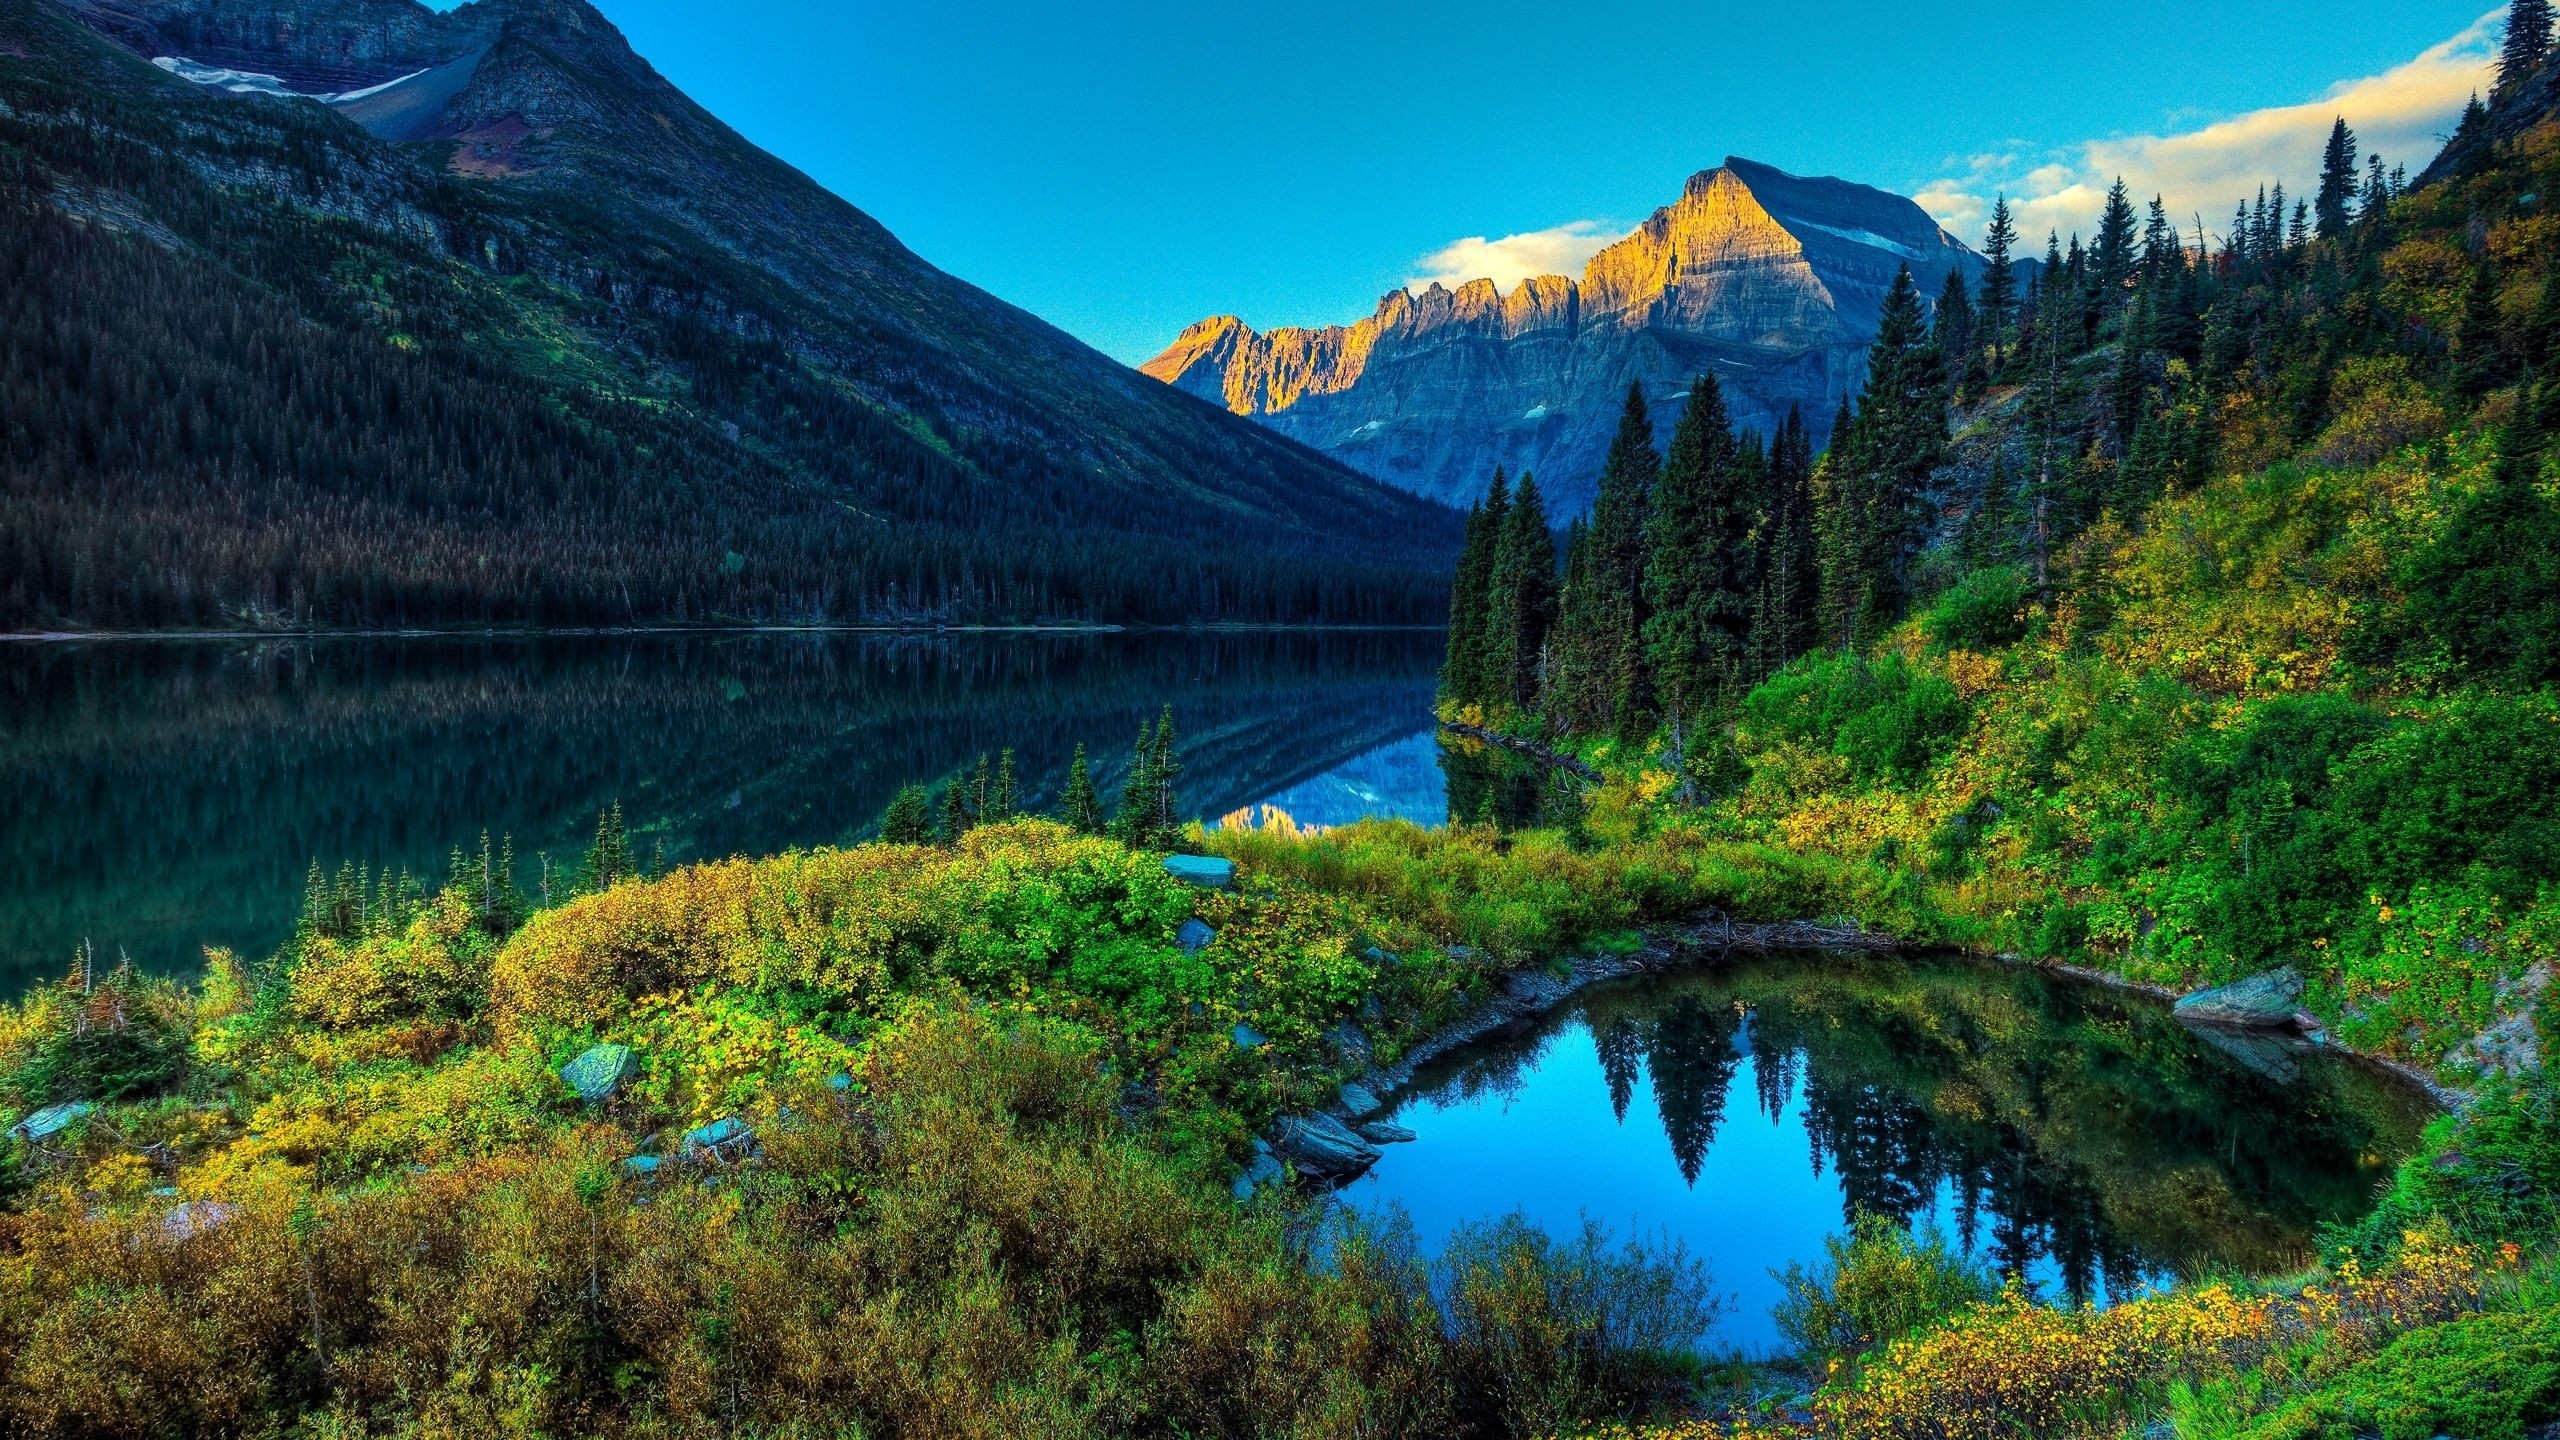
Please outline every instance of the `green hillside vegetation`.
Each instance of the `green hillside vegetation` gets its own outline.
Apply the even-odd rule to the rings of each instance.
[[[1169,721],[1145,730],[1117,798],[1076,787],[1072,825],[1021,816],[1003,761],[950,770],[892,802],[899,841],[647,872],[610,814],[573,886],[530,904],[499,845],[456,857],[433,895],[400,876],[312,875],[300,933],[266,961],[215,955],[193,985],[87,968],[0,1014],[0,1103],[51,1133],[11,1143],[0,1224],[0,1415],[27,1435],[1233,1436],[2516,1437],[2560,1417],[2560,1121],[2535,1054],[2553,1043],[2560,703],[2553,695],[2560,278],[2542,198],[2560,178],[2547,7],[2522,4],[2507,82],[2431,172],[2406,185],[2334,142],[2328,184],[2296,210],[2272,193],[2209,255],[2117,197],[2096,243],[2057,251],[2025,295],[1894,296],[1866,393],[1830,450],[1733,433],[1704,382],[1662,456],[1638,405],[1560,570],[1531,478],[1477,510],[1457,584],[1445,685],[1450,720],[1577,756],[1600,780],[1485,768],[1451,787],[1461,824],[1172,833]],[[2360,1225],[2326,1236],[2316,1270],[2268,1284],[2201,1280],[2097,1310],[2046,1304],[1893,1227],[1866,1222],[1789,1277],[1784,1321],[1806,1348],[1801,1404],[1724,1409],[1724,1377],[1691,1354],[1715,1307],[1693,1256],[1497,1221],[1424,1258],[1407,1226],[1329,1220],[1277,1192],[1230,1196],[1258,1129],[1465,1013],[1513,975],[1706,909],[1747,920],[1846,916],[1909,939],[2101,967],[2178,988],[2292,963],[2331,1034],[2470,1091]],[[1189,891],[1159,865],[1166,843],[1231,857],[1237,890]],[[2102,1024],[2066,1037],[2091,1067],[2121,1038]],[[1965,1050],[1945,1044],[1921,1063],[1963,1077]],[[1992,983],[1932,1013],[1999,1003]]]

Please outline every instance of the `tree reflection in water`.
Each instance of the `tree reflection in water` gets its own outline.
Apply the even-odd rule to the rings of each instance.
[[[1406,1200],[1459,1191],[1482,1214],[1507,1208],[1482,1179],[1448,1172],[1482,1150],[1431,1151],[1433,1113],[1497,1100],[1537,1118],[1584,1112],[1520,1103],[1548,1081],[1593,1085],[1619,1121],[1537,1119],[1541,1133],[1521,1136],[1563,1200],[1579,1174],[1595,1177],[1581,1207],[1620,1220],[1626,1147],[1644,1142],[1629,1114],[1648,1087],[1670,1161],[1697,1216],[1749,1210],[1756,1188],[1801,1195],[1805,1182],[1736,1172],[1770,1151],[1755,1143],[1720,1165],[1717,1147],[1737,1126],[1799,1131],[1804,1165],[1830,1185],[1840,1224],[1861,1211],[1943,1223],[1956,1241],[2004,1273],[2034,1278],[2073,1301],[2120,1295],[2173,1275],[2286,1272],[2308,1260],[2320,1226],[2359,1216],[2428,1115],[2423,1099],[2333,1055],[2297,1055],[2288,1080],[2241,1062],[2136,998],[2017,968],[1963,960],[1776,956],[1599,988],[1565,1012],[1436,1067],[1399,1111],[1425,1138],[1410,1157],[1391,1152],[1376,1194]],[[1735,1254],[1732,1236],[1686,1230],[1677,1219],[1671,1228],[1718,1263],[1725,1281],[1805,1256]],[[1579,1032],[1587,1032],[1596,1068],[1568,1062]]]

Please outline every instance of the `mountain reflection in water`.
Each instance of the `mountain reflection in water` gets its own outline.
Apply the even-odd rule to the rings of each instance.
[[[732,634],[0,643],[0,991],[60,975],[83,939],[158,972],[192,970],[205,944],[264,956],[290,932],[309,864],[405,868],[435,885],[454,846],[510,834],[531,885],[539,857],[573,865],[602,805],[620,800],[640,855],[670,863],[864,839],[898,785],[947,778],[985,753],[1013,746],[1027,804],[1052,805],[1077,743],[1087,746],[1106,797],[1116,791],[1140,724],[1171,704],[1180,737],[1182,798],[1193,815],[1214,816],[1275,796],[1294,797],[1346,767],[1401,773],[1425,755],[1441,636],[1426,631],[1208,634]],[[1407,797],[1393,811],[1430,819],[1427,799]]]
[[[1422,1138],[1397,1147],[1345,1197],[1355,1204],[1401,1203],[1431,1244],[1457,1224],[1519,1209],[1554,1230],[1586,1213],[1618,1230],[1670,1234],[1713,1263],[1719,1286],[1739,1299],[1719,1339],[1759,1351],[1777,1341],[1767,1313],[1780,1291],[1769,1270],[1820,1257],[1822,1240],[1862,1210],[1930,1224],[1996,1272],[2022,1277],[2047,1297],[2104,1302],[2183,1275],[2285,1273],[2309,1261],[2319,1226],[2361,1216],[2430,1113],[2424,1099],[2335,1055],[2294,1055],[2289,1080],[2213,1046],[2143,1000],[2022,969],[1950,959],[1849,958],[1776,956],[1600,988],[1539,1023],[1430,1068],[1393,1116]]]

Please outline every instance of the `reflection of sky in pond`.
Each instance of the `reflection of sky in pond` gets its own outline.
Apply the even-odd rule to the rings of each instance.
[[[1368,751],[1323,773],[1275,793],[1229,818],[1272,824],[1275,811],[1302,829],[1324,829],[1373,818],[1405,819],[1432,826],[1448,819],[1448,789],[1442,769],[1436,729],[1429,729]]]
[[[1843,1189],[1838,1170],[1813,1163],[1803,1090],[1788,1076],[1769,1077],[1787,1096],[1776,1118],[1763,1111],[1758,1057],[1742,1056],[1695,1184],[1684,1181],[1649,1073],[1639,1075],[1623,1118],[1618,1117],[1590,1029],[1579,1018],[1547,1039],[1512,1091],[1489,1087],[1473,1094],[1425,1094],[1400,1105],[1394,1119],[1418,1133],[1417,1141],[1388,1147],[1381,1165],[1343,1193],[1352,1205],[1402,1204],[1427,1251],[1437,1252],[1455,1226],[1518,1211],[1553,1235],[1572,1233],[1586,1213],[1619,1237],[1676,1238],[1711,1265],[1716,1290],[1732,1302],[1708,1342],[1761,1354],[1784,1349],[1769,1315],[1782,1292],[1770,1270],[1821,1257],[1824,1238],[1843,1230]],[[1965,1228],[1953,1183],[1941,1183],[1929,1212],[1944,1235],[1961,1244]],[[2029,1264],[2026,1277],[2049,1299],[2061,1294],[2061,1270],[2049,1256]],[[1976,1221],[1970,1252],[1988,1263],[1989,1224]]]
[[[2311,1260],[2320,1226],[2360,1218],[2434,1111],[2417,1093],[2334,1057],[2306,1051],[2273,1065],[2198,1037],[2161,1007],[2109,990],[1954,957],[1747,956],[1597,987],[1545,1019],[1507,1028],[1427,1066],[1393,1112],[1419,1139],[1389,1146],[1373,1171],[1343,1193],[1353,1206],[1403,1206],[1427,1251],[1441,1250],[1453,1228],[1519,1211],[1550,1234],[1575,1230],[1585,1214],[1617,1235],[1676,1240],[1708,1265],[1733,1305],[1709,1343],[1763,1354],[1779,1343],[1769,1311],[1782,1292],[1769,1271],[1816,1260],[1855,1210],[1931,1225],[1993,1272],[2018,1275],[2048,1300],[2105,1303],[2177,1276],[2282,1274]]]

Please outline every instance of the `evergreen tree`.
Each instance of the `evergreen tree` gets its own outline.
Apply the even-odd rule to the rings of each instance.
[[[1079,743],[1075,749],[1061,798],[1061,820],[1079,834],[1101,834],[1104,828],[1104,817],[1084,745]]]
[[[2469,178],[2479,173],[2494,157],[2495,141],[2487,110],[2475,91],[2469,102],[2445,151],[2456,159],[2453,168],[2456,178]]]
[[[2535,688],[2560,680],[2560,507],[2544,494],[2540,482],[2555,423],[2560,423],[2560,380],[2528,384],[2528,398],[2502,435],[2498,461],[2487,488],[2456,511],[2437,540],[2413,557],[2404,579],[2405,623],[2428,658],[2448,662],[2475,677]]]
[[[2004,346],[2016,306],[2016,285],[2012,256],[2016,233],[2011,212],[2003,196],[1996,198],[1983,249],[1986,264],[1978,309],[1980,326],[1991,350],[1990,371],[1997,376],[2006,358]]]
[[[1908,600],[1909,568],[1924,537],[1929,478],[1943,457],[1948,436],[1941,367],[1907,265],[1899,270],[1886,299],[1877,337],[1870,350],[1866,385],[1846,445],[1834,440],[1832,488],[1834,543],[1826,567],[1843,643],[1853,646],[1898,620]]]
[[[1493,550],[1508,497],[1507,481],[1498,467],[1486,499],[1470,506],[1466,523],[1465,537],[1452,588],[1446,655],[1441,677],[1442,699],[1461,704],[1482,701],[1481,688],[1477,681],[1477,664],[1485,641]]]
[[[1770,449],[1765,513],[1758,541],[1758,584],[1754,609],[1752,650],[1754,679],[1764,678],[1813,647],[1818,638],[1819,562],[1816,537],[1811,440],[1799,409],[1791,406]]]
[[[2494,271],[2485,263],[2473,269],[2465,289],[2465,307],[2456,329],[2454,351],[2454,382],[2460,394],[2476,399],[2510,382],[2514,373],[2503,336],[2503,321],[2496,304],[2497,284]]]
[[[1960,399],[1970,394],[1970,385],[1980,374],[1976,360],[1976,317],[1963,267],[1951,267],[1933,314],[1933,332],[1941,356],[1951,394]]]
[[[993,785],[983,813],[983,824],[1000,824],[1012,820],[1018,814],[1018,800],[1015,753],[1010,746],[1001,750]]]
[[[1156,745],[1156,730],[1143,720],[1133,749],[1129,774],[1125,777],[1117,809],[1108,828],[1110,836],[1133,848],[1144,848],[1150,831],[1154,795],[1159,789],[1152,770]]]
[[[1618,429],[1606,457],[1590,522],[1583,540],[1582,582],[1573,597],[1573,611],[1559,638],[1558,681],[1549,714],[1568,733],[1607,732],[1629,737],[1640,735],[1650,722],[1650,688],[1640,641],[1646,608],[1643,594],[1644,532],[1660,470],[1648,411],[1640,387],[1631,383]]]
[[[2125,183],[2120,177],[2109,190],[2089,261],[2098,314],[2103,319],[2120,314],[2128,304],[2139,260],[2137,218]]]
[[[973,825],[963,782],[956,778],[945,788],[940,837],[941,843],[947,846],[956,846]]]
[[[2516,88],[2549,58],[2554,44],[2554,10],[2550,0],[2514,0],[2510,10],[2499,61],[2498,90],[2502,95]]]
[[[1537,705],[1550,633],[1557,609],[1555,541],[1534,476],[1524,473],[1515,493],[1496,547],[1490,585],[1482,677],[1488,701],[1527,710]]]
[[[2358,147],[2353,134],[2342,117],[2336,119],[2325,148],[2315,206],[2317,238],[2334,241],[2346,235],[2352,220],[2351,208],[2358,196]]]
[[[1737,446],[1719,383],[1711,373],[1694,380],[1659,478],[1655,508],[1646,533],[1646,598],[1651,612],[1644,627],[1645,651],[1665,706],[1695,723],[1742,683],[1746,670],[1752,597],[1749,543],[1757,516],[1742,481]]]
[[[580,893],[601,893],[621,880],[632,877],[636,872],[619,802],[615,801],[600,811],[595,834],[583,857],[575,882]]]
[[[899,790],[883,813],[879,828],[879,837],[884,843],[907,845],[929,844],[933,837],[933,822],[928,794],[921,785],[907,784]]]

